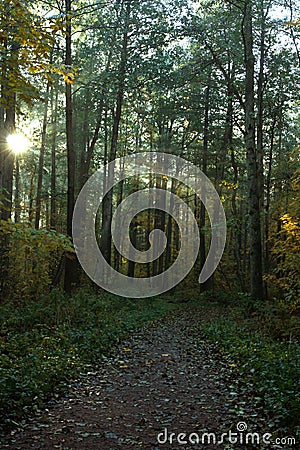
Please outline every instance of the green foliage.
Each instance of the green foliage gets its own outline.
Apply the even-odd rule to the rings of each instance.
[[[45,61],[49,60],[51,50],[53,43],[53,36],[45,30],[44,19],[39,18],[29,10],[28,6],[17,0],[8,0],[0,4],[0,48],[2,57],[3,67],[0,77],[2,88],[2,93],[1,102],[5,107],[10,106],[8,99],[12,96],[12,93],[17,93],[23,101],[30,104],[33,98],[38,96],[38,89],[29,81],[28,77],[24,76],[24,71],[32,72],[36,64],[45,69]]]
[[[51,286],[51,268],[56,266],[57,260],[63,252],[73,253],[74,252],[70,238],[55,231],[49,231],[44,229],[36,230],[29,224],[0,220],[0,238],[4,239],[8,239],[8,243],[6,255],[8,266],[6,277],[4,284],[4,290],[9,293],[11,299],[20,299],[25,300],[40,295]]]
[[[37,302],[29,301],[16,308],[10,303],[0,306],[0,415],[4,426],[9,427],[12,421],[16,422],[27,414],[37,410],[54,394],[61,393],[68,385],[71,379],[83,371],[88,369],[90,364],[97,365],[104,354],[108,352],[114,343],[133,329],[163,315],[174,307],[159,299],[130,300],[104,294],[98,295],[80,291],[70,299],[58,290],[54,290],[51,294],[43,297]]]
[[[300,308],[300,253],[299,249],[300,235],[300,223],[288,214],[281,216],[282,228],[275,240],[272,251],[277,261],[277,265],[274,270],[275,274],[267,277],[268,281],[274,283],[283,293],[283,304],[292,311]]]
[[[17,93],[18,99],[32,106],[32,101],[40,96],[40,90],[36,82],[34,84],[34,75],[41,74],[51,81],[53,74],[57,74],[61,75],[66,83],[73,84],[75,76],[77,72],[69,67],[56,65],[51,63],[53,48],[56,34],[59,32],[65,33],[62,19],[45,20],[44,14],[40,13],[39,9],[33,7],[18,0],[8,0],[0,3],[0,59],[2,63],[2,70],[0,75],[0,79],[2,87],[0,104],[5,107],[11,107],[13,101],[13,94]]]
[[[300,376],[300,349],[298,340],[275,340],[271,330],[272,324],[277,323],[279,307],[266,306],[255,308],[252,303],[251,312],[249,308],[250,304],[244,295],[227,305],[226,316],[216,318],[209,324],[204,325],[204,333],[207,338],[217,343],[223,352],[231,357],[235,363],[236,369],[242,375],[243,383],[247,383],[251,387],[253,394],[253,398],[260,398],[272,421],[276,423],[276,427],[295,433],[300,431],[297,427],[300,414],[300,396],[298,387]],[[271,323],[270,328],[266,326],[268,319]],[[298,332],[299,330],[299,317],[298,319]]]

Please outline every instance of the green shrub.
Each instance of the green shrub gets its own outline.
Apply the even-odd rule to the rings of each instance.
[[[234,361],[238,372],[242,375],[241,382],[250,383],[253,387],[253,396],[262,398],[266,409],[271,417],[275,418],[278,425],[287,431],[296,432],[299,425],[300,409],[300,394],[299,390],[300,370],[300,349],[298,340],[276,340],[264,322],[262,327],[256,316],[246,317],[243,308],[239,307],[227,312],[226,317],[216,318],[209,324],[203,324],[203,333],[210,340],[218,343],[220,349]],[[265,305],[269,320],[272,314],[276,314],[270,322],[277,320],[277,308],[273,312]],[[263,307],[258,308],[260,314]]]
[[[2,261],[2,265],[6,267],[3,288],[10,300],[28,300],[34,297],[38,297],[48,290],[51,285],[52,268],[56,267],[63,252],[67,252],[71,255],[74,251],[70,238],[53,230],[40,229],[38,230],[34,229],[31,224],[25,222],[15,223],[10,220],[0,220],[0,242],[4,242],[5,254],[1,255]]]

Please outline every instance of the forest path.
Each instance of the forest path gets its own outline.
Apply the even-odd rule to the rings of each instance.
[[[104,358],[95,371],[89,373],[72,384],[68,395],[49,407],[43,415],[32,420],[22,432],[15,433],[10,443],[2,448],[17,449],[74,449],[101,450],[128,449],[156,450],[173,449],[248,449],[257,447],[248,445],[208,444],[207,438],[204,444],[179,444],[177,438],[178,433],[186,433],[186,437],[180,436],[180,440],[195,440],[205,432],[214,433],[219,440],[223,431],[237,432],[237,425],[242,422],[247,423],[248,430],[259,431],[265,422],[260,410],[259,414],[247,392],[247,381],[243,385],[236,375],[235,368],[230,359],[222,357],[218,352],[217,346],[206,342],[199,332],[200,324],[208,310],[186,308],[174,312],[168,318],[152,323],[129,338],[116,347],[108,358]],[[171,442],[170,433],[176,433]],[[168,441],[166,442],[166,428],[168,433]]]

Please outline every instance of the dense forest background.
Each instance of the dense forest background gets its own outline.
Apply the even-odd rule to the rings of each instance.
[[[118,157],[143,151],[170,152],[196,164],[213,182],[221,198],[227,215],[228,231],[226,251],[216,274],[202,289],[251,292],[254,298],[279,297],[291,310],[299,306],[299,83],[299,34],[297,2],[277,1],[215,2],[149,1],[82,2],[78,1],[26,3],[13,0],[1,3],[1,174],[1,289],[3,294],[18,299],[37,295],[63,282],[69,292],[73,284],[87,283],[71,254],[72,214],[77,195],[87,179],[98,167]],[[147,247],[147,236],[153,227],[166,231],[169,241],[168,254],[149,265],[137,265],[120,257],[114,249],[109,230],[113,211],[126,195],[142,187],[167,187],[182,197],[195,213],[202,235],[199,261],[188,283],[193,283],[206,257],[210,232],[205,210],[189,188],[156,176],[146,180],[128,179],[107,195],[99,213],[99,241],[106,259],[117,269],[132,276],[145,276],[162,272],[176,257],[180,241],[176,225],[165,213],[149,211],[140,215],[132,225],[131,241],[142,249]]]
[[[137,327],[180,308],[200,308],[195,317],[201,316],[200,329],[188,338],[201,334],[226,355],[224,366],[236,371],[244,391],[258,407],[259,414],[269,414],[271,426],[299,436],[300,236],[300,88],[300,2],[296,0],[237,0],[233,1],[139,0],[43,0],[39,1],[5,0],[0,3],[0,347],[0,428],[21,427],[21,419],[33,411],[38,412],[55,392],[58,397],[72,378],[98,362],[113,344]],[[181,242],[177,223],[171,216],[157,209],[149,209],[137,215],[131,223],[130,240],[138,250],[147,250],[149,233],[157,227],[164,231],[168,240],[166,251],[154,262],[143,264],[128,260],[116,251],[110,229],[114,210],[133,192],[147,188],[166,189],[182,198],[195,214],[201,235],[199,256],[193,269],[177,289],[162,297],[139,300],[110,295],[92,283],[77,261],[72,241],[72,218],[75,202],[86,181],[98,168],[118,158],[142,152],[162,152],[176,155],[196,165],[209,177],[221,198],[227,219],[227,241],[222,260],[213,276],[199,287],[198,276],[205,262],[211,239],[211,225],[204,206],[189,186],[159,174],[127,178],[107,194],[98,211],[96,227],[99,246],[110,266],[130,277],[150,277],[163,272],[176,260]],[[233,407],[237,413],[244,408],[237,403]]]

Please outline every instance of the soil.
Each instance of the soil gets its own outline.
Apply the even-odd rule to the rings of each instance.
[[[22,430],[12,432],[3,448],[16,449],[112,450],[119,449],[167,450],[188,449],[232,449],[273,448],[277,447],[239,443],[213,443],[213,437],[204,433],[215,433],[217,442],[221,440],[222,433],[236,433],[239,428],[239,440],[245,427],[252,432],[267,432],[267,419],[261,407],[255,403],[254,394],[248,389],[249,381],[239,379],[236,366],[229,356],[225,357],[220,354],[217,343],[208,343],[201,334],[201,323],[203,316],[200,309],[185,308],[172,314],[166,319],[152,323],[119,344],[108,357],[103,357],[99,364],[70,385],[69,392],[65,397],[49,403],[48,408],[25,424]]]

